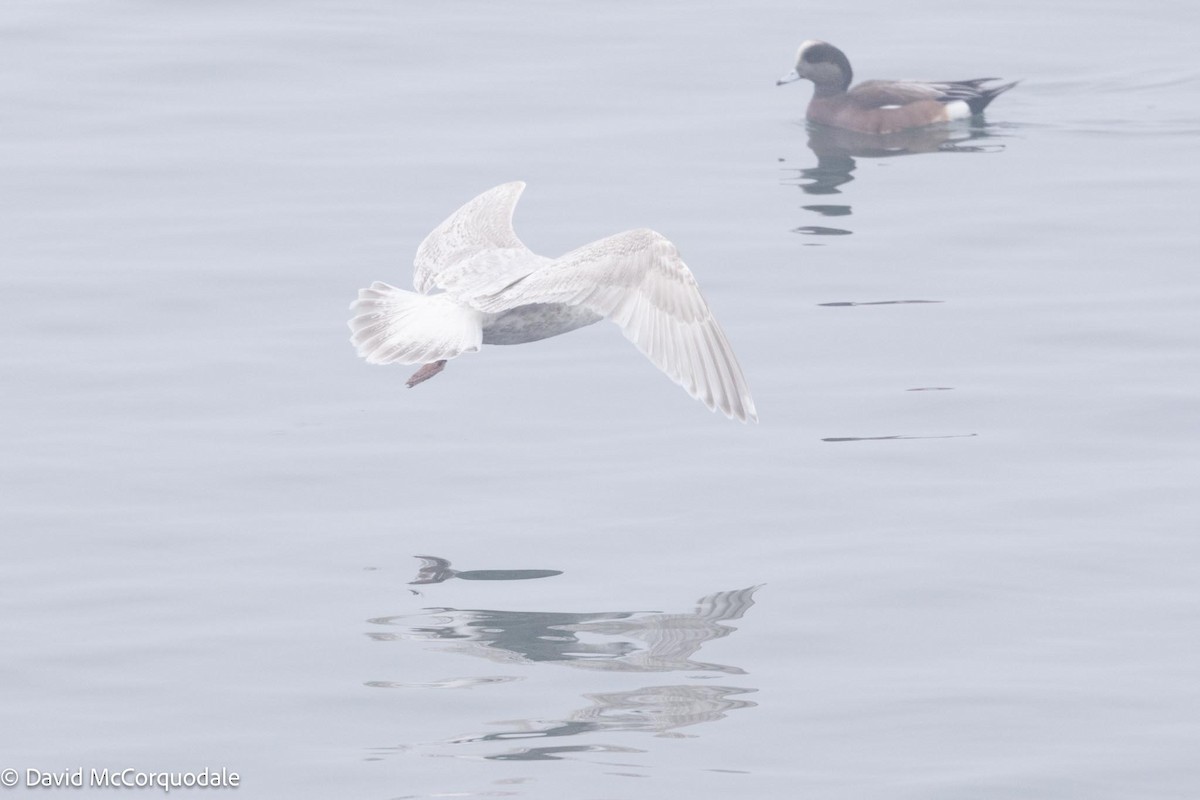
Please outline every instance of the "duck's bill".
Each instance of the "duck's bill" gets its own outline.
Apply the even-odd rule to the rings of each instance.
[[[792,71],[781,77],[776,82],[777,86],[796,81],[802,78],[794,68]]]

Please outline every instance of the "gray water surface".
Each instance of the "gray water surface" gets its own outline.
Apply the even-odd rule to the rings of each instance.
[[[1195,203],[1200,182],[1200,11],[1183,2],[893,6],[876,0],[812,9],[789,3],[316,2],[101,3],[13,0],[0,7],[0,339],[3,526],[0,768],[39,769],[237,770],[240,797],[819,798],[1192,798],[1200,785],[1200,542],[1200,288]],[[478,192],[511,179],[529,182],[515,225],[533,251],[553,256],[616,231],[651,226],[678,244],[743,363],[762,422],[733,424],[687,397],[606,323],[522,348],[488,347],[410,391],[406,369],[365,366],[348,343],[347,304],[374,279],[408,286],[415,246],[440,220]],[[807,84],[774,87],[802,39],[818,37],[844,47],[861,77],[1023,79],[981,119],[874,149],[806,129]]]

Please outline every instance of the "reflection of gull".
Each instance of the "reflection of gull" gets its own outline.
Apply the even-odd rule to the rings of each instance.
[[[742,421],[756,420],[754,405],[740,367],[725,336],[700,293],[696,280],[670,241],[648,228],[626,232],[586,245],[555,260],[534,254],[519,240],[512,227],[512,214],[525,183],[513,182],[481,194],[454,213],[423,241],[416,254],[415,294],[380,282],[360,291],[350,323],[358,353],[370,363],[425,364],[408,382],[410,387],[437,374],[452,357],[479,350],[482,344],[521,344],[563,334],[607,317],[663,372],[710,408]]]
[[[755,690],[721,686],[674,685],[649,687],[631,691],[584,695],[595,705],[572,713],[571,718],[577,720],[593,720],[600,727],[607,729],[649,731],[661,736],[677,728],[723,719],[729,711],[757,705],[750,701],[730,699],[729,695],[749,693]]]
[[[406,683],[391,681],[370,681],[363,684],[373,688],[438,689],[469,689],[477,686],[516,681],[522,679],[512,676],[482,676],[478,677],[469,677],[445,679],[437,681]]]
[[[877,80],[865,81],[851,88],[853,74],[849,60],[841,50],[825,42],[810,39],[802,43],[797,54],[795,68],[777,81],[777,85],[803,79],[811,80],[816,88],[805,114],[810,121],[871,134],[883,134],[970,117],[981,113],[995,97],[1016,84],[1010,83],[992,87],[984,86],[997,78],[933,82]]]
[[[720,592],[701,598],[693,614],[654,614],[624,619],[590,621],[561,626],[561,630],[609,636],[623,635],[646,643],[646,648],[633,651],[620,659],[589,663],[592,668],[620,671],[666,671],[682,669],[716,670],[742,675],[741,668],[694,662],[690,660],[705,642],[726,636],[736,629],[720,623],[740,618],[753,603],[752,595],[758,586],[732,592]]]
[[[422,563],[416,579],[409,584],[427,584],[443,582],[455,576],[458,572],[450,567],[450,561],[444,558],[429,556],[416,556]]]
[[[553,738],[607,731],[630,731],[647,732],[659,736],[683,737],[675,729],[724,719],[730,711],[756,706],[753,702],[729,697],[756,690],[725,686],[670,685],[648,687],[627,691],[584,695],[593,705],[572,712],[562,720],[511,720],[494,723],[505,726],[506,730],[492,733],[459,737],[450,742],[455,744]],[[517,761],[521,756],[514,754],[489,757]],[[542,748],[525,751],[525,758],[535,758]]]
[[[691,660],[705,642],[728,635],[736,629],[723,623],[741,618],[753,604],[753,595],[758,586],[739,590],[715,593],[700,599],[693,614],[634,612],[563,613],[480,610],[434,609],[418,621],[405,617],[377,618],[372,623],[403,628],[400,633],[370,633],[377,640],[412,639],[448,643],[449,649],[503,663],[547,662],[588,669],[635,672],[658,672],[680,670],[717,671],[742,675],[740,667],[707,663]]]
[[[693,613],[627,612],[567,613],[432,609],[421,615],[377,618],[369,622],[395,630],[367,634],[377,641],[417,640],[449,645],[446,649],[509,664],[551,663],[592,669],[631,672],[662,672],[672,670],[702,670],[744,675],[741,668],[693,661],[693,655],[709,640],[727,636],[736,629],[726,623],[740,619],[754,603],[756,586],[745,589],[713,593],[699,599]],[[662,736],[683,736],[677,729],[720,720],[734,710],[755,706],[754,702],[734,697],[756,689],[704,683],[652,686],[623,691],[584,694],[588,706],[549,717],[493,722],[502,729],[468,735],[429,745],[490,745],[520,742],[520,747],[500,753],[456,752],[448,755],[511,761],[560,759],[574,753],[637,751],[594,741],[592,735],[614,732],[639,732]],[[367,685],[382,688],[461,688],[504,679],[492,678],[458,678],[422,684],[375,681]]]
[[[378,641],[417,640],[449,644],[447,649],[485,658],[500,663],[567,662],[575,658],[620,658],[632,648],[633,644],[617,642],[583,644],[572,634],[561,632],[563,626],[591,619],[607,619],[636,612],[604,612],[584,614],[438,608],[421,615],[370,619],[373,624],[398,627],[400,632],[372,632],[367,636]]]

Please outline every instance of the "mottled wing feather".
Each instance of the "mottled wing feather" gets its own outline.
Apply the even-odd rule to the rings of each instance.
[[[474,198],[455,212],[428,235],[418,248],[415,259],[414,288],[426,294],[438,287],[455,296],[497,290],[526,274],[547,260],[532,254],[513,231],[512,219],[515,207],[525,186],[524,182],[513,182],[498,186]]]
[[[496,293],[520,280],[537,269],[551,263],[552,259],[536,255],[525,249],[509,249],[483,251],[449,265],[439,273],[437,286],[453,297],[465,302],[476,296]]]
[[[701,295],[697,282],[672,243],[654,231],[644,229],[618,234],[585,246],[552,261],[499,292],[464,298],[475,308],[493,314],[531,303],[559,303],[581,306],[616,323],[624,333],[656,366],[707,406],[739,420],[757,420],[755,409],[744,375],[728,341]]]

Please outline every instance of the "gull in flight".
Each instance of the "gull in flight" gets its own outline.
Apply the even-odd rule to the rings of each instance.
[[[358,354],[371,364],[423,364],[406,383],[410,388],[438,374],[450,358],[479,350],[482,344],[522,344],[562,334],[609,318],[660,370],[709,408],[741,421],[757,421],[754,404],[739,364],[726,337],[703,298],[694,277],[670,241],[650,229],[638,229],[610,236],[553,259],[532,253],[512,230],[513,210],[526,184],[514,181],[494,188],[469,201],[428,235],[416,251],[413,293],[378,281],[360,291],[349,324]]]

